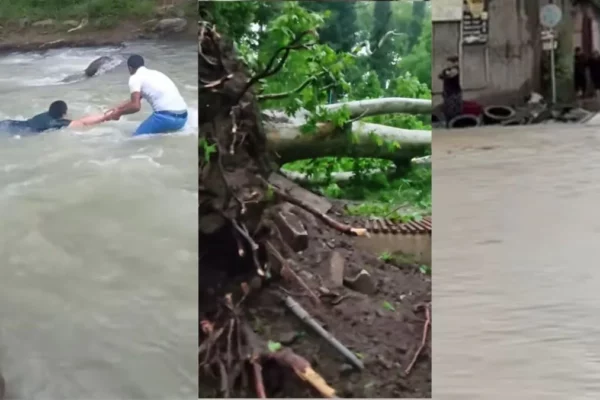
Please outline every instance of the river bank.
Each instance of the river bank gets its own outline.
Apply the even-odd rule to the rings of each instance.
[[[84,18],[80,19],[34,19],[24,18],[0,21],[0,53],[38,51],[58,48],[73,47],[88,47],[119,46],[126,42],[143,39],[156,40],[160,39],[175,40],[193,40],[197,35],[197,18],[181,7],[176,6],[156,7],[152,14],[143,17],[118,19],[109,19],[100,17],[93,19]]]

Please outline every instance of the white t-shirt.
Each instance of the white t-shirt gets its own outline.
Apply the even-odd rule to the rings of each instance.
[[[158,71],[149,69],[145,67],[141,67],[129,78],[129,85],[130,93],[140,92],[142,98],[146,100],[151,106],[154,112],[162,111],[179,112],[183,112],[187,110],[187,105],[173,81],[164,74]]]

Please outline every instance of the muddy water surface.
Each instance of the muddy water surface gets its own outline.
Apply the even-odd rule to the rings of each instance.
[[[434,328],[434,396],[444,400],[495,399],[600,399],[600,269],[598,265],[600,248],[600,129],[571,125],[547,125],[531,127],[438,131],[434,133],[434,197],[435,225],[433,245],[435,323]]]
[[[131,139],[131,133],[151,111],[146,103],[140,113],[88,129],[50,132],[36,137],[15,138],[0,134],[0,367],[6,379],[8,399],[168,399],[192,398],[197,392],[197,294],[197,93],[196,44],[134,43],[123,49],[64,49],[35,54],[13,54],[0,57],[0,118],[20,119],[44,111],[52,100],[63,99],[69,104],[71,117],[100,112],[128,98],[127,71],[122,67],[85,81],[63,84],[61,80],[84,69],[91,61],[102,55],[124,56],[130,52],[145,56],[148,66],[166,72],[179,87],[189,106],[190,122],[181,134]]]

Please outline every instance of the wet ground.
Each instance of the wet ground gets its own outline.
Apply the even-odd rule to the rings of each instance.
[[[311,215],[299,211],[299,215],[307,228],[310,240],[309,248],[295,257],[292,267],[315,294],[320,294],[319,286],[328,288],[333,295],[321,297],[322,304],[315,305],[306,291],[292,278],[281,283],[287,293],[299,303],[323,326],[354,353],[366,366],[362,372],[353,369],[347,360],[289,311],[273,293],[279,285],[274,284],[264,289],[255,300],[247,304],[248,322],[261,338],[289,346],[299,355],[305,357],[313,367],[336,391],[339,397],[410,398],[431,398],[431,343],[429,334],[424,348],[409,374],[404,374],[422,341],[426,313],[418,305],[431,302],[431,279],[420,271],[418,264],[385,262],[376,255],[357,250],[352,243],[352,238],[329,229]],[[331,256],[336,251],[344,261],[344,276],[353,277],[365,268],[370,274],[377,291],[368,294],[335,285],[331,273]],[[270,397],[321,397],[297,378],[285,379],[267,369],[265,373],[265,384]],[[201,381],[201,397],[211,397],[215,394],[206,387],[203,392]]]
[[[494,399],[597,399],[600,387],[600,271],[596,265],[600,235],[600,222],[596,216],[600,198],[600,130],[594,126],[551,124],[519,127],[435,131],[433,138],[433,180],[435,220],[433,263],[435,271],[435,375],[436,397],[448,400]]]

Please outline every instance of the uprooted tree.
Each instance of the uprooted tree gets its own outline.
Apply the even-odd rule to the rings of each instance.
[[[239,387],[238,381],[248,380],[247,369],[252,370],[251,379],[259,397],[266,397],[262,376],[262,363],[269,359],[287,366],[326,394],[332,392],[305,360],[289,351],[266,354],[259,339],[245,323],[239,305],[252,290],[260,287],[260,280],[267,276],[278,275],[280,271],[269,270],[266,262],[267,252],[279,257],[285,253],[284,245],[277,242],[276,227],[269,223],[268,208],[278,197],[293,201],[285,193],[270,186],[267,180],[271,170],[266,144],[266,136],[262,127],[253,87],[258,77],[250,78],[230,46],[209,23],[200,22],[199,76],[200,81],[199,102],[205,106],[199,120],[200,139],[207,146],[214,146],[215,151],[208,157],[200,160],[199,192],[200,314],[201,324],[199,353],[201,372],[205,378],[218,375],[223,396],[228,396]],[[304,36],[311,36],[309,31],[281,50],[281,58],[274,57],[273,62],[261,76],[275,73],[290,51],[301,46]],[[354,232],[339,224],[338,228]]]
[[[307,361],[289,349],[268,353],[266,344],[245,323],[243,304],[247,297],[259,292],[264,282],[282,275],[288,250],[271,218],[273,208],[280,202],[290,202],[314,214],[330,227],[351,235],[360,235],[365,232],[340,223],[305,204],[270,182],[270,177],[283,163],[300,159],[329,156],[375,157],[387,159],[399,165],[426,152],[430,143],[430,132],[423,130],[406,130],[382,125],[359,122],[361,118],[388,113],[429,113],[430,101],[392,98],[337,105],[320,106],[320,96],[330,90],[342,96],[345,84],[340,64],[345,61],[318,44],[318,33],[313,29],[299,29],[314,22],[315,14],[301,14],[280,23],[287,26],[268,60],[254,63],[235,49],[232,40],[219,32],[218,27],[208,18],[203,19],[201,14],[199,26],[199,245],[200,339],[199,360],[201,381],[219,389],[223,397],[251,394],[266,398],[261,368],[268,363],[283,366],[311,384],[323,396],[332,397],[334,392],[311,367]],[[312,50],[315,56],[307,83],[303,82],[294,91],[278,93],[276,87],[269,87],[265,79],[280,72],[296,53]],[[292,101],[284,107],[287,113],[261,112],[260,104],[301,92],[309,86],[313,87],[315,98],[302,104]]]

